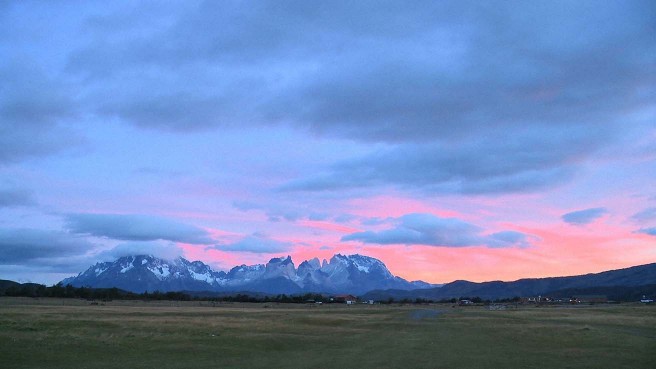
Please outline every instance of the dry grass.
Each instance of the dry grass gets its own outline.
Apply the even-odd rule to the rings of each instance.
[[[525,308],[503,311],[489,311],[479,307],[455,308],[451,306],[376,306],[257,304],[219,304],[191,302],[143,302],[115,301],[102,306],[78,300],[0,298],[0,368],[7,368],[184,368],[213,367],[230,368],[330,368],[334,367],[385,368],[440,368],[465,367],[484,368],[515,367],[542,368],[551,366],[562,368],[652,368],[656,362],[656,306],[612,305],[577,308]],[[428,313],[416,311],[430,308]]]

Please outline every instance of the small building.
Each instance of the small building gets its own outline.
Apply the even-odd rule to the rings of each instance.
[[[466,299],[462,299],[461,301],[460,299],[458,304],[461,306],[473,305],[474,304],[473,301]]]
[[[346,295],[337,295],[332,298],[332,301],[340,303],[353,304],[357,302],[357,297],[349,294],[344,294]]]
[[[520,303],[528,303],[539,304],[550,303],[555,301],[556,300],[550,297],[544,296],[538,295],[540,296],[525,297],[521,297],[520,299]]]

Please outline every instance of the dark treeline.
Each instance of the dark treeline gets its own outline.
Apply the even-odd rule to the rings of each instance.
[[[406,298],[400,300],[396,300],[392,297],[388,298],[387,303],[413,303],[417,304],[438,303],[450,303],[455,304],[462,300],[468,300],[475,304],[507,303],[516,302],[520,301],[520,297],[507,298],[491,300],[489,299],[483,299],[477,296],[472,297],[464,296],[459,298],[455,298],[435,300],[431,299],[419,298],[414,299]]]
[[[644,296],[652,298],[656,295],[656,284],[652,284],[646,285],[628,287],[624,286],[606,286],[582,288],[573,288],[560,290],[552,293],[552,295],[561,296],[599,295],[607,296],[608,299],[614,301],[638,301]]]
[[[160,300],[195,301],[253,302],[304,303],[318,302],[325,303],[333,302],[329,295],[314,293],[291,295],[282,294],[270,295],[239,293],[220,295],[189,292],[162,292],[158,291],[139,293],[128,292],[117,288],[103,288],[75,287],[71,285],[64,285],[60,283],[49,287],[41,284],[29,283],[20,284],[12,281],[0,280],[0,296],[75,298],[93,300]],[[636,287],[604,287],[562,290],[554,295],[571,296],[595,294],[605,295],[612,301],[638,301],[643,295],[652,296],[656,295],[656,284]],[[464,297],[437,300],[418,298],[413,299],[407,298],[397,300],[391,297],[375,303],[389,304],[398,303],[404,304],[457,303],[461,300],[469,300],[475,304],[506,303],[516,303],[520,301],[519,297],[492,300],[485,300],[475,296],[471,297],[463,296]]]
[[[316,293],[308,293],[296,295],[279,294],[274,296],[264,295],[255,296],[244,293],[238,293],[230,295],[216,296],[199,295],[183,292],[162,292],[158,291],[139,293],[128,292],[117,288],[103,288],[75,287],[71,285],[64,285],[60,283],[49,287],[41,284],[27,283],[22,284],[3,280],[0,284],[0,296],[29,297],[44,297],[73,298],[93,300],[163,300],[186,301],[212,301],[260,303],[264,302],[293,303],[311,303],[315,302],[328,303],[333,302],[330,296]],[[460,299],[445,299],[437,301],[423,298],[395,300],[393,297],[377,303],[390,304],[394,303],[411,304],[446,303],[456,303]],[[490,300],[483,300],[478,297],[462,297],[476,303],[490,303]],[[519,298],[493,301],[497,302],[507,302],[519,300]]]
[[[0,296],[27,297],[44,297],[73,298],[93,300],[164,300],[187,301],[214,301],[237,302],[277,302],[286,303],[331,302],[330,297],[321,294],[309,293],[298,295],[289,295],[281,294],[274,296],[252,296],[245,293],[238,293],[233,295],[217,296],[197,296],[184,292],[145,292],[140,294],[126,291],[116,288],[94,288],[57,284],[49,287],[41,284],[27,283],[22,284],[3,280],[0,284]]]
[[[28,283],[23,284],[13,283],[0,290],[0,296],[33,297],[48,297],[71,298],[94,299],[104,300],[125,299],[138,299],[141,295],[114,288],[99,288],[77,287],[70,285],[57,284],[49,287],[40,284]]]

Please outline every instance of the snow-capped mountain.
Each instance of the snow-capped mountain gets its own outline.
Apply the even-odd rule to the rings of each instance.
[[[97,263],[75,277],[65,279],[61,283],[75,286],[104,287],[116,287],[134,292],[155,291],[246,291],[276,294],[281,293],[324,292],[361,294],[374,289],[406,289],[429,288],[435,286],[421,281],[409,282],[402,278],[393,276],[382,261],[362,255],[344,255],[336,254],[329,260],[320,261],[316,258],[304,261],[296,268],[290,256],[271,259],[267,264],[247,265],[236,266],[227,273],[215,271],[201,261],[188,262],[184,257],[169,261],[145,255],[127,256],[112,262]]]
[[[227,283],[226,273],[213,271],[209,266],[199,261],[190,262],[183,258],[178,258],[172,261],[168,261],[147,255],[125,256],[113,262],[97,263],[77,276],[63,280],[62,283],[77,286],[102,287],[115,287],[135,292],[154,291],[211,290],[219,288]]]

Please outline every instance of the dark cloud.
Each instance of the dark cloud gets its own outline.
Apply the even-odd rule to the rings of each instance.
[[[66,218],[66,227],[70,232],[120,240],[139,241],[153,241],[160,240],[196,244],[209,244],[214,242],[209,233],[201,228],[160,217],[143,215],[95,214],[68,214]]]
[[[35,126],[42,128],[55,125],[62,118],[70,117],[73,113],[73,102],[61,84],[46,75],[38,66],[27,63],[15,63],[1,65],[0,76],[3,80],[1,91],[3,99],[1,100],[0,111],[3,121],[13,122],[15,126]]]
[[[263,253],[276,253],[285,252],[289,250],[291,246],[289,242],[284,242],[272,239],[263,234],[255,233],[253,235],[249,235],[234,243],[218,245],[214,246],[217,250],[240,252]]]
[[[82,139],[76,132],[64,127],[60,123],[75,116],[75,104],[69,96],[71,92],[59,82],[51,77],[47,76],[39,67],[27,61],[20,62],[16,61],[12,63],[0,63],[0,78],[3,82],[0,86],[0,164],[16,162],[29,158],[51,155],[82,143]]]
[[[413,213],[394,219],[395,227],[381,231],[368,231],[355,233],[342,237],[342,241],[359,241],[364,243],[381,244],[400,244],[456,247],[477,246],[484,245],[490,247],[509,247],[513,246],[524,247],[529,246],[528,235],[513,231],[505,231],[484,236],[482,228],[455,218],[441,218],[431,214]]]
[[[0,208],[4,207],[27,206],[35,205],[36,201],[34,198],[32,191],[27,190],[18,188],[0,188]]]
[[[593,222],[597,219],[608,213],[607,208],[592,208],[571,212],[561,215],[562,220],[570,224],[577,225],[583,225],[588,224]]]
[[[654,67],[653,12],[649,2],[566,2],[542,4],[523,3],[423,2],[409,6],[401,2],[334,2],[318,5],[295,1],[272,1],[249,4],[209,1],[179,9],[175,17],[156,19],[162,14],[155,7],[140,10],[153,16],[139,27],[131,25],[117,38],[106,25],[134,16],[134,8],[88,20],[85,31],[92,35],[90,44],[70,55],[68,72],[83,74],[105,86],[103,104],[96,104],[100,113],[117,116],[138,126],[183,131],[248,123],[287,123],[325,134],[391,142],[463,138],[497,129],[556,126],[610,124],[628,108],[649,102],[653,94],[653,75],[646,78],[644,71]]]
[[[152,255],[167,260],[172,260],[183,255],[184,253],[182,249],[172,242],[164,241],[138,241],[132,242],[122,243],[109,250],[103,252],[98,255],[97,260],[112,261],[124,256],[143,255]]]
[[[10,279],[22,283],[29,282],[53,285],[68,277],[74,276],[99,261],[94,255],[80,255],[59,257],[53,256],[31,259],[23,264],[4,264],[0,261],[0,275],[4,275],[4,279]]]
[[[39,121],[51,128],[36,130],[17,125],[0,126],[0,162],[53,153],[65,147],[59,125],[54,123],[80,110],[99,119],[115,119],[147,129],[188,132],[247,125],[283,125],[323,135],[353,139],[367,143],[384,143],[378,153],[337,164],[320,177],[302,178],[283,187],[287,189],[316,191],[390,185],[439,193],[489,194],[536,191],[565,182],[578,170],[576,165],[623,136],[626,112],[653,105],[656,82],[655,69],[654,12],[649,1],[610,2],[488,3],[453,1],[407,3],[392,1],[309,3],[302,1],[266,1],[254,3],[204,1],[172,6],[159,4],[115,5],[82,17],[84,25],[77,31],[87,36],[62,52],[68,57],[62,79],[35,73],[7,72],[9,83],[3,94],[3,116],[12,122]],[[296,220],[303,215],[270,211],[270,220]]]
[[[440,144],[404,144],[357,159],[344,161],[336,164],[322,175],[292,181],[279,188],[284,191],[319,191],[390,185],[406,189],[418,189],[431,193],[452,193],[481,194],[523,192],[539,190],[564,182],[570,178],[581,158],[594,152],[596,145],[608,139],[607,134],[602,130],[592,134],[582,129],[557,130],[545,129],[539,132],[516,131],[511,135],[505,132],[480,138],[474,138],[469,142],[456,145]]]
[[[631,218],[636,221],[647,221],[656,219],[656,207],[651,207],[643,210],[633,215]]]
[[[93,249],[93,245],[84,239],[80,237],[63,232],[32,229],[0,229],[0,253],[3,255],[0,258],[0,264],[19,264],[28,263],[33,260],[54,259],[68,257],[80,256]]]

